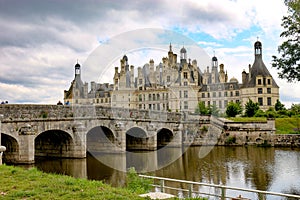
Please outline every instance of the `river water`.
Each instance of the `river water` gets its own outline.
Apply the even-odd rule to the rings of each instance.
[[[125,174],[122,170],[134,166],[138,171],[157,176],[201,182],[246,188],[294,194],[300,194],[300,149],[281,148],[246,147],[227,147],[218,146],[214,147],[190,147],[185,150],[180,148],[170,148],[163,151],[150,152],[142,153],[143,152],[122,154],[88,154],[87,159],[53,159],[37,158],[35,166],[43,171],[64,174],[82,178],[97,180],[101,180],[114,186],[122,186],[125,182]],[[276,199],[272,197],[267,199]],[[247,194],[242,195],[247,197]]]

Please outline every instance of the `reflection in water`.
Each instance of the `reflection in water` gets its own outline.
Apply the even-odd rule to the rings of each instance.
[[[226,185],[231,186],[279,192],[294,193],[300,193],[300,150],[268,148],[248,147],[216,147],[206,156],[202,158],[199,154],[201,148],[211,148],[209,147],[190,147],[183,155],[174,162],[170,163],[171,157],[182,152],[182,148],[166,148],[159,153],[155,153],[151,157],[141,156],[142,154],[134,155],[133,153],[129,154],[104,154],[94,155],[88,154],[87,159],[59,159],[51,160],[37,159],[36,166],[46,172],[53,172],[91,179],[102,180],[114,186],[121,186],[125,184],[125,173],[111,168],[98,161],[104,158],[112,163],[117,163],[123,168],[127,169],[132,166],[141,171],[146,171],[154,168],[160,169],[149,174],[158,176],[202,182]]]

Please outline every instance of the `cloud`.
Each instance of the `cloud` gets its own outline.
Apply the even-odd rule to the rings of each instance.
[[[0,0],[0,24],[1,28],[0,37],[0,65],[1,69],[0,80],[0,98],[20,102],[27,102],[32,101],[41,103],[46,102],[56,103],[58,98],[62,98],[63,90],[68,88],[74,75],[74,68],[77,58],[82,65],[83,81],[99,80],[98,68],[90,69],[86,63],[90,53],[100,45],[104,45],[111,39],[125,32],[145,28],[156,28],[172,30],[190,37],[196,41],[210,54],[215,50],[220,62],[228,66],[228,72],[239,79],[240,68],[246,68],[249,62],[253,63],[252,44],[258,35],[264,41],[266,57],[273,54],[278,44],[281,19],[286,12],[283,1],[237,0],[233,1],[229,0],[216,1],[206,0],[189,0],[185,1],[175,0],[165,0],[125,1],[114,0],[88,1],[80,0],[75,2],[70,0],[60,1],[56,0],[48,1],[31,0],[27,1],[12,0],[8,1]],[[165,44],[172,42],[175,49],[179,50],[183,42],[174,37],[162,37],[158,34],[144,33],[142,35],[134,34],[126,40],[121,41],[128,49],[141,42],[140,37],[149,42],[161,41],[162,49],[169,47]],[[160,62],[159,51],[141,52],[132,52],[130,63],[136,66],[149,61],[150,58],[154,58],[156,63]],[[194,49],[189,49],[188,56],[192,59],[202,60],[200,54],[194,53]],[[111,62],[112,65],[118,64],[123,52],[116,54]],[[205,34],[210,37],[199,39],[198,34]],[[207,64],[199,62],[198,63],[202,70]],[[115,52],[112,48],[109,52],[113,54]],[[249,35],[241,37],[244,33]],[[167,55],[162,53],[161,57]],[[254,32],[252,27],[256,27]],[[272,9],[268,8],[272,5]]]

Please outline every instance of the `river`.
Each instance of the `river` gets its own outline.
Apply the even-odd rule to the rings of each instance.
[[[278,148],[268,148],[248,146],[249,147],[230,147],[217,146],[213,147],[190,147],[185,150],[180,148],[170,148],[163,151],[145,152],[133,152],[125,154],[88,154],[87,159],[53,159],[37,158],[35,166],[43,171],[64,174],[76,177],[91,179],[96,180],[101,180],[114,186],[122,186],[125,182],[125,174],[122,170],[134,166],[138,171],[157,176],[165,177],[232,186],[277,192],[300,194],[300,149]]]

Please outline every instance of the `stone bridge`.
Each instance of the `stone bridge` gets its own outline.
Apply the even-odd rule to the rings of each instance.
[[[5,104],[0,106],[1,123],[0,124],[1,135],[0,140],[0,162],[1,160],[2,151],[6,149],[3,157],[5,162],[22,163],[33,163],[36,156],[82,158],[86,157],[86,152],[121,152],[139,150],[145,150],[150,151],[159,149],[166,146],[177,147],[183,147],[191,145],[257,145],[295,147],[300,147],[300,135],[279,135],[275,134],[275,120],[268,120],[267,122],[245,123],[232,122],[211,116],[204,116],[187,113],[177,113],[104,107],[91,105],[79,106],[49,105],[43,105]]]
[[[210,116],[202,116],[185,113],[176,113],[153,111],[124,109],[120,108],[110,108],[90,105],[82,106],[44,105],[5,104],[0,106],[1,122],[1,131],[0,144],[7,147],[3,157],[6,162],[21,163],[33,163],[36,156],[70,157],[77,158],[85,158],[87,151],[94,151],[121,152],[135,150],[155,150],[167,145],[172,146],[176,146],[189,145],[194,140],[190,139],[197,133],[203,133],[204,129],[208,129],[210,125]]]

